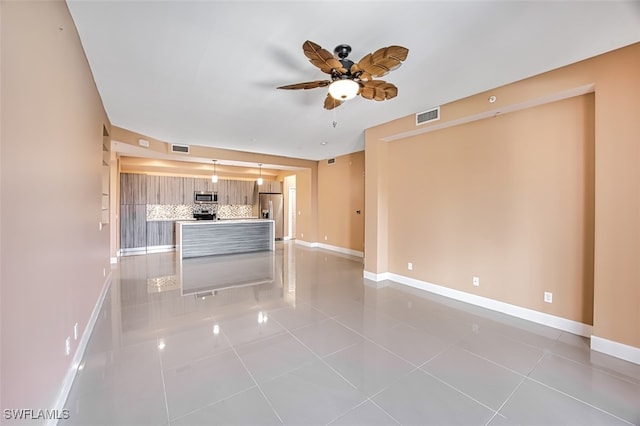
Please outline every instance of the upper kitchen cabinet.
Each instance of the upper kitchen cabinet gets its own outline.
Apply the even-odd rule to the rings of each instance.
[[[147,185],[147,200],[146,204],[160,204],[160,176],[149,175],[146,179]]]
[[[147,182],[146,180],[147,176],[142,174],[126,173],[122,173],[120,176],[120,204],[124,205],[147,204]]]
[[[169,176],[147,176],[147,193],[146,204],[166,204],[179,205],[184,203],[185,183],[185,178]],[[190,192],[193,196],[193,191]]]
[[[263,193],[282,193],[282,183],[278,181],[273,181],[265,180],[261,186],[258,186],[258,192]]]
[[[241,203],[238,204],[249,205],[254,205],[255,181],[239,181],[240,188],[239,195]]]
[[[176,205],[181,205],[184,201],[184,178],[171,176],[159,176],[159,204]]]
[[[220,179],[217,185],[218,199],[218,204],[229,205],[252,205],[254,200],[254,187],[255,183],[252,181],[228,180],[224,180]]]
[[[227,205],[231,204],[230,201],[230,181],[228,180],[220,179],[217,184],[213,185],[218,194],[218,203],[222,205]]]
[[[213,190],[215,184],[209,179],[203,178],[194,178],[196,179],[192,179],[194,183],[194,188],[190,195],[191,195],[191,198],[193,197],[193,191],[214,191],[214,188]],[[190,194],[185,194],[186,197]],[[190,203],[194,200],[192,199],[191,200]]]

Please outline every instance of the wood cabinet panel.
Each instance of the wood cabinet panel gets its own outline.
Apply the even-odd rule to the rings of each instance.
[[[194,181],[194,191],[213,191],[213,187],[214,185],[211,181],[210,179],[200,178],[195,178]]]
[[[184,198],[184,178],[171,176],[159,176],[159,204],[178,205],[183,204]]]
[[[221,178],[217,184],[218,199],[218,203],[224,205],[230,205],[230,187],[229,180],[222,180]]]
[[[265,180],[262,185],[258,187],[258,192],[263,193],[282,193],[282,183],[278,181],[269,181]]]
[[[228,205],[252,205],[255,198],[255,181],[227,180],[220,180],[217,185],[218,199],[219,204]]]
[[[159,184],[160,177],[151,175],[147,177],[147,204],[160,204],[160,182]]]
[[[245,199],[243,204],[248,205],[253,205],[255,201],[255,196],[256,190],[255,192],[256,182],[254,181],[245,181],[244,184],[244,193]]]
[[[147,244],[146,231],[147,233],[146,222],[146,204],[140,204],[134,205],[132,204],[129,204],[120,206],[120,224],[121,248],[125,249],[130,248],[144,248]]]
[[[194,191],[200,191],[203,189],[198,189],[197,181],[200,179],[188,178],[183,178],[183,195],[182,204],[189,205],[194,203]]]
[[[171,246],[175,245],[175,221],[150,221],[146,223],[146,247],[161,246]]]
[[[147,188],[146,175],[129,173],[122,173],[120,176],[120,201],[121,205],[147,204]]]

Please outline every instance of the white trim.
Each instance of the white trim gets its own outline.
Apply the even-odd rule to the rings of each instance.
[[[359,251],[340,247],[326,244],[322,243],[316,243],[318,247],[323,249],[337,252],[358,257],[363,258],[364,254],[362,251]]]
[[[299,244],[303,246],[312,248],[316,248],[318,247],[318,243],[313,243],[298,239],[296,239],[295,242],[295,244]]]
[[[389,273],[381,273],[379,274],[371,272],[365,270],[363,274],[364,278],[370,280],[378,282],[381,281],[390,279],[389,278]]]
[[[636,364],[640,364],[640,348],[632,346],[591,335],[591,350],[601,352]]]
[[[120,251],[120,255],[121,257],[133,255],[137,255],[146,254],[148,248],[144,247],[139,247],[137,248],[122,248]]]
[[[312,242],[307,242],[299,239],[295,239],[295,244],[299,244],[306,247],[315,248],[319,248],[344,254],[362,258],[364,257],[364,253],[361,251],[354,250],[336,246],[316,242],[310,243]]]
[[[170,252],[175,250],[177,246],[173,245],[159,245],[157,246],[148,246],[146,249],[146,253],[157,253]]]
[[[62,386],[55,402],[54,409],[61,413],[68,397],[77,372],[85,353],[89,339],[92,333],[103,305],[105,299],[112,282],[112,274],[108,273],[102,288],[101,292],[92,312],[87,324],[81,336],[71,364],[63,380]],[[58,424],[58,419],[49,419],[46,424],[49,426],[54,426]]]
[[[365,278],[370,277],[382,279],[388,279],[399,283],[405,285],[423,290],[449,298],[492,310],[568,332],[586,337],[590,337],[592,330],[592,326],[587,324],[582,323],[511,304],[461,291],[435,284],[391,273],[374,274],[365,271]]]

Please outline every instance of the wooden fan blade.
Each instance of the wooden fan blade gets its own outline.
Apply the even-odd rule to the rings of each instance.
[[[328,80],[315,80],[317,81],[306,82],[288,85],[277,87],[277,89],[293,90],[304,89],[304,90],[327,86],[332,82]]]
[[[334,57],[332,53],[324,49],[319,45],[308,40],[303,43],[303,51],[305,55],[313,65],[317,67],[322,71],[330,75],[334,70],[341,74],[345,74],[347,71],[342,65],[340,61]]]
[[[373,100],[379,101],[391,99],[397,96],[398,90],[396,86],[390,83],[380,80],[376,80],[372,81],[368,81],[362,82],[362,88],[360,94],[363,98]]]
[[[325,99],[324,104],[324,108],[328,110],[330,110],[336,108],[342,104],[344,102],[335,99],[329,94],[328,93]]]
[[[354,74],[361,71],[360,79],[365,80],[371,80],[372,77],[380,77],[386,74],[390,71],[400,66],[402,62],[407,58],[408,53],[408,49],[403,46],[393,46],[385,47],[377,50],[373,54],[369,54],[364,57],[356,64],[352,65],[350,72]]]

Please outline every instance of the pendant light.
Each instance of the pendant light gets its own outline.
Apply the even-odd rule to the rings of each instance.
[[[257,185],[261,186],[263,183],[263,179],[261,173],[261,168],[262,164],[259,164],[259,178],[257,180]]]
[[[216,173],[216,164],[217,160],[212,160],[214,164],[214,169],[213,174],[211,178],[212,183],[217,183],[218,181],[218,175]]]

